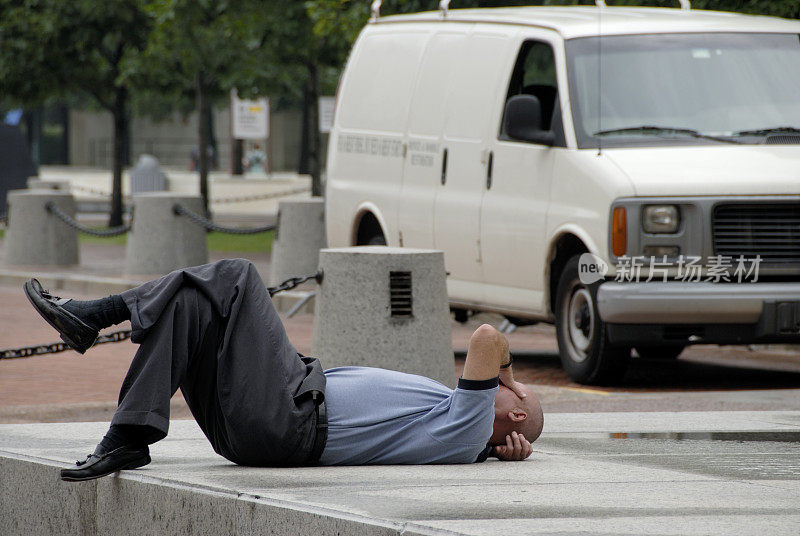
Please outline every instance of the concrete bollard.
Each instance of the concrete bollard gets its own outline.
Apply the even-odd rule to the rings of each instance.
[[[8,228],[5,235],[5,265],[67,265],[79,263],[77,239],[77,231],[63,222],[44,208],[51,201],[62,211],[74,219],[76,215],[76,205],[71,193],[57,190],[34,189],[36,190],[13,190],[8,192],[7,197],[8,207]]]
[[[319,267],[325,274],[316,297],[312,345],[312,355],[319,358],[325,368],[349,365],[378,367],[427,376],[453,388],[456,382],[451,336],[451,325],[446,287],[443,252],[439,251],[368,246],[364,247],[321,249]]]
[[[164,274],[179,268],[207,263],[208,259],[205,229],[195,224],[188,217],[173,214],[173,206],[177,203],[198,214],[202,214],[202,199],[198,196],[177,194],[166,192],[150,192],[133,195],[133,229],[128,235],[126,253],[125,272],[131,274]]]
[[[269,285],[276,285],[291,277],[313,274],[317,269],[320,249],[325,248],[327,244],[324,223],[324,198],[312,198],[297,200],[279,201],[278,220],[272,251],[269,281]]]

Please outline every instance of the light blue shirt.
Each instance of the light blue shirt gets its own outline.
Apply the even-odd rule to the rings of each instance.
[[[399,464],[454,464],[475,462],[485,450],[493,430],[494,412],[494,399],[498,389],[496,382],[487,388],[477,388],[475,383],[464,388],[468,382],[463,381],[454,391],[430,378],[383,369],[363,367],[341,367],[325,370],[326,382],[325,399],[328,417],[328,438],[319,464],[326,465]]]

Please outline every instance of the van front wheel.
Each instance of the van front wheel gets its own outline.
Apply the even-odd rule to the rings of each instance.
[[[566,264],[561,274],[557,289],[555,319],[560,358],[567,374],[575,381],[586,384],[600,384],[617,383],[624,377],[630,357],[630,347],[611,345],[608,339],[606,326],[599,316],[597,306],[597,291],[599,284],[586,285],[579,279],[579,256],[574,256]]]

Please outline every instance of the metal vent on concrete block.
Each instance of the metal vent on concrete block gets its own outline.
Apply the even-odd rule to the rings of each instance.
[[[410,271],[390,271],[389,283],[390,291],[390,316],[393,318],[413,318],[412,286],[412,276]]]

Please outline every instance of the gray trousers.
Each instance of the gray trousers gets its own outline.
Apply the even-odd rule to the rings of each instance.
[[[325,379],[319,361],[299,354],[290,342],[266,289],[254,266],[247,260],[235,259],[179,270],[121,294],[131,313],[132,341],[140,345],[121,388],[118,407],[111,424],[147,425],[156,431],[153,442],[167,435],[169,424],[169,401],[179,387],[193,415],[216,452],[233,462],[244,465],[303,465],[311,452],[315,435],[316,418],[311,394],[314,390],[324,393]]]

